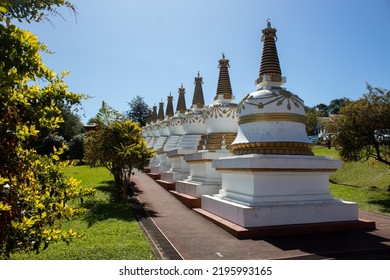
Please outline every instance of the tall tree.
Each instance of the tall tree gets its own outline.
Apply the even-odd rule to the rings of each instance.
[[[10,1],[0,0],[0,186],[0,258],[9,258],[13,252],[30,251],[34,250],[38,252],[48,246],[52,242],[62,240],[68,242],[79,235],[72,230],[61,230],[62,221],[69,219],[83,213],[84,210],[69,202],[93,193],[91,189],[84,189],[79,186],[79,182],[72,178],[67,178],[62,171],[65,164],[58,161],[62,149],[53,149],[53,153],[48,156],[40,156],[30,145],[31,139],[39,136],[42,127],[52,130],[57,129],[62,120],[58,106],[59,102],[69,105],[79,104],[83,96],[68,91],[67,86],[63,80],[65,73],[58,76],[42,62],[41,53],[48,52],[46,46],[38,41],[36,36],[10,23],[10,19],[14,18],[39,21],[46,15],[46,11],[54,4],[61,6],[65,1]],[[36,81],[43,80],[43,86]]]
[[[306,117],[306,131],[308,135],[312,135],[316,133],[315,132],[317,125],[317,112],[315,108],[306,107],[305,105]]]
[[[387,90],[379,91],[372,87],[368,86],[369,93],[357,101],[349,103],[341,109],[341,116],[332,123],[329,123],[330,129],[336,133],[336,143],[340,148],[340,155],[343,160],[348,161],[353,161],[368,160],[370,157],[385,164],[390,165],[390,147],[388,141],[382,141],[378,136],[383,135],[382,131],[387,131],[390,127],[390,102],[377,102],[378,99],[385,100],[385,94],[389,92]],[[378,97],[372,100],[372,96]]]
[[[63,137],[66,141],[69,141],[74,137],[79,134],[84,132],[84,129],[81,121],[79,116],[72,112],[71,106],[67,105],[66,106],[63,102],[59,102],[58,106],[61,111],[60,116],[62,117],[63,121],[63,122],[59,124],[59,128],[56,131],[59,135]]]
[[[146,125],[147,120],[149,112],[149,106],[145,103],[144,98],[137,95],[137,96],[133,98],[131,102],[128,102],[129,107],[130,105],[130,109],[127,113],[129,119],[139,123],[141,127]]]
[[[328,115],[328,106],[322,103],[319,104],[315,106],[315,107],[317,111],[317,116],[322,117],[327,117]]]
[[[368,91],[364,96],[368,101],[369,102],[373,104],[390,104],[390,90],[385,89],[378,87],[374,87],[371,85],[367,83],[366,82],[366,86]]]
[[[344,98],[335,99],[331,100],[331,101],[328,107],[328,113],[331,114],[338,114],[340,113],[340,109],[348,104],[350,101],[349,99],[344,97]]]
[[[110,106],[104,101],[102,101],[102,105],[94,119],[99,126],[107,126],[113,123],[122,121],[123,119],[123,115],[118,112],[117,110]]]

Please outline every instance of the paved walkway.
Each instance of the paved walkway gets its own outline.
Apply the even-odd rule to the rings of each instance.
[[[239,240],[197,213],[183,205],[169,192],[163,188],[147,175],[136,171],[132,179],[139,191],[138,198],[143,203],[145,208],[151,215],[154,222],[185,260],[206,260],[227,259],[231,260],[246,259],[322,259],[326,258],[337,259],[390,259],[390,217],[359,211],[360,218],[375,221],[377,230],[369,232],[351,232],[295,236],[266,238],[259,240]]]

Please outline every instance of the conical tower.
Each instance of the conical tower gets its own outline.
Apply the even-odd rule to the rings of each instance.
[[[180,113],[183,114],[187,111],[185,99],[185,89],[182,84],[180,88],[178,90],[179,95],[177,104],[176,113]]]
[[[278,56],[276,45],[277,37],[276,35],[277,29],[272,27],[271,26],[270,18],[267,21],[267,28],[263,29],[262,32],[263,34],[261,40],[263,42],[263,46],[258,79],[256,81],[256,85],[263,86],[264,82],[268,83],[272,82],[274,86],[279,86],[286,82],[285,81],[285,77],[282,77],[282,74]]]
[[[235,138],[237,133],[237,126],[238,128],[237,119],[238,115],[237,108],[237,104],[231,102],[234,98],[232,90],[228,68],[230,67],[228,58],[227,60],[222,52],[222,59],[219,60],[219,74],[216,95],[214,99],[214,103],[208,106],[206,112],[206,118],[205,120],[207,132],[207,137],[205,148],[210,151],[223,150],[229,150],[230,145]]]
[[[219,60],[219,70],[220,68],[219,75],[217,89],[216,95],[214,99],[215,100],[223,98],[224,99],[232,99],[233,96],[232,91],[229,74],[228,68],[230,67],[228,58],[227,60],[223,52],[222,55],[222,59]]]
[[[161,121],[165,120],[164,119],[164,102],[161,101],[159,104],[158,116],[158,120]]]
[[[155,105],[154,104],[151,118],[151,122],[154,123],[156,123],[158,118],[157,117],[157,106]]]
[[[167,99],[167,103],[166,112],[166,117],[170,118],[170,117],[174,116],[173,101],[173,96],[170,94]]]
[[[196,80],[194,82],[195,86],[192,104],[192,108],[196,107],[199,108],[203,108],[205,104],[204,99],[202,84],[203,84],[203,78],[201,77],[199,71],[197,77],[193,78]]]
[[[149,124],[151,123],[152,119],[152,110],[149,109],[148,112],[146,123]]]

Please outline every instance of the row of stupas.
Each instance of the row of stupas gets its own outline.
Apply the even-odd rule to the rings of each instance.
[[[217,88],[213,103],[209,105],[205,105],[202,85],[204,81],[199,72],[195,79],[194,84],[195,84],[191,108],[186,109],[185,93],[185,89],[182,84],[178,91],[178,98],[175,114],[173,111],[173,96],[168,96],[167,104],[164,116],[164,103],[160,101],[158,111],[156,106],[154,106],[147,124],[144,128],[144,135],[149,147],[155,149],[157,153],[156,157],[152,159],[150,169],[150,174],[160,174],[161,179],[159,183],[165,183],[172,190],[175,184],[178,180],[187,179],[190,174],[190,165],[188,163],[190,155],[201,153],[203,156],[208,155],[213,159],[217,158],[221,155],[229,154],[230,146],[237,134],[238,126],[238,117],[237,104],[232,102],[234,98],[230,81],[229,72],[229,61],[222,53],[222,57],[219,61],[219,75]],[[194,161],[193,157],[190,161]]]
[[[304,102],[296,95],[282,87],[286,80],[282,75],[276,45],[276,31],[268,20],[267,27],[261,31],[263,45],[259,75],[256,81],[257,90],[244,96],[238,104],[232,102],[234,98],[231,87],[228,69],[230,63],[223,54],[219,64],[219,75],[217,91],[213,104],[205,106],[202,87],[202,76],[195,77],[195,89],[191,108],[187,110],[185,103],[185,89],[180,86],[176,112],[173,113],[172,96],[169,96],[165,115],[162,101],[159,107],[154,106],[149,123],[144,128],[144,135],[150,147],[157,150],[157,156],[151,161],[150,174],[159,177],[158,182],[191,208],[226,228],[230,224],[237,237],[241,233],[248,237],[248,232],[262,235],[270,232],[281,233],[281,229],[312,232],[358,229],[372,229],[375,225],[358,221],[358,204],[335,199],[329,192],[329,175],[341,167],[341,161],[326,157],[313,156],[311,142],[306,135]]]

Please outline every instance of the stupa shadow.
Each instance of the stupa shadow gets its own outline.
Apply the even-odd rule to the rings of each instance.
[[[390,239],[378,236],[371,232],[353,231],[355,232],[344,232],[302,235],[279,237],[263,238],[263,240],[285,251],[298,250],[311,254],[300,257],[287,258],[290,259],[321,259],[325,258],[336,259],[347,259],[351,260],[360,259],[390,259],[390,245],[385,244],[385,242],[389,242]]]

